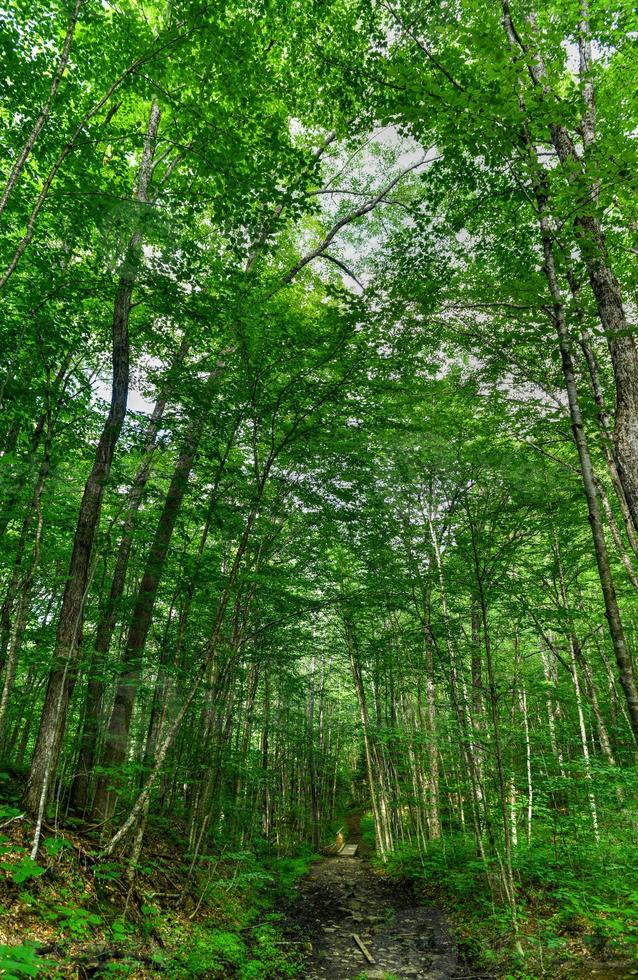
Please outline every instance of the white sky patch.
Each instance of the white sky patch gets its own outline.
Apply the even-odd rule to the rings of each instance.
[[[135,388],[130,388],[128,397],[127,410],[147,414],[151,414],[155,404],[147,398],[142,392]],[[110,403],[111,395],[111,381],[107,377],[96,381],[93,387],[93,391],[95,399],[101,399]]]
[[[150,401],[149,392],[145,393],[134,383],[129,386],[127,406],[127,411],[138,412],[151,415],[154,407],[155,395]],[[92,387],[94,398],[110,402],[112,378],[111,374],[105,373],[94,380]],[[155,357],[145,357],[135,368],[135,372],[144,379],[148,378],[149,371],[160,369],[164,366],[161,360]]]
[[[579,73],[579,49],[577,43],[570,41],[564,41],[560,43],[566,54],[566,69],[575,77],[577,77]]]

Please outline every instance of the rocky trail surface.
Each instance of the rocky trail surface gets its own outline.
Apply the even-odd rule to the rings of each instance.
[[[474,974],[462,964],[445,918],[437,909],[419,905],[408,885],[390,880],[373,870],[367,859],[363,856],[348,857],[336,856],[325,858],[300,885],[298,898],[290,909],[288,932],[305,952],[305,977],[309,980],[345,980],[365,976],[370,980],[381,980],[388,977],[418,980],[452,980]],[[351,832],[349,842],[357,841],[357,837]]]

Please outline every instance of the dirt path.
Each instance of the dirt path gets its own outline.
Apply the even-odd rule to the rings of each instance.
[[[435,909],[418,905],[408,886],[390,881],[374,871],[365,857],[336,857],[325,858],[300,885],[299,896],[289,912],[289,932],[307,951],[304,975],[307,980],[348,980],[365,974],[369,980],[385,978],[389,974],[402,980],[449,980],[466,972],[460,965],[456,949],[443,915]],[[357,933],[375,961],[370,965],[352,937]],[[351,829],[348,842],[357,842],[356,834]]]

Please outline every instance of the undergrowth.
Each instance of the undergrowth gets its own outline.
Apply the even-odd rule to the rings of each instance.
[[[33,828],[14,805],[0,806],[0,976],[7,978],[92,976],[165,977],[175,980],[194,978],[237,978],[241,980],[284,980],[298,975],[300,965],[292,947],[281,939],[279,908],[291,898],[296,880],[306,874],[315,856],[308,850],[293,857],[278,857],[263,841],[253,850],[232,851],[220,843],[193,862],[175,826],[169,828],[160,822],[150,825],[145,848],[131,886],[125,863],[100,857],[97,839],[77,832],[74,822],[45,831],[36,861],[29,856]]]
[[[388,857],[388,873],[412,879],[422,897],[445,904],[456,926],[458,936],[472,960],[499,977],[531,979],[543,976],[568,976],[588,961],[626,964],[626,972],[613,973],[614,977],[638,975],[638,855],[635,849],[618,842],[607,841],[597,847],[590,841],[559,842],[553,836],[520,843],[514,850],[513,867],[517,888],[518,924],[522,958],[515,950],[510,910],[489,888],[485,865],[468,839],[460,834],[443,842],[430,843],[427,855],[418,854],[415,848],[403,847]],[[496,878],[498,868],[491,867]]]

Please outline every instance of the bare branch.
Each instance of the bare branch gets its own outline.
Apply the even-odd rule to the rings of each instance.
[[[337,266],[347,275],[364,291],[365,288],[355,274],[339,259],[327,253],[323,253],[319,257],[331,262]]]
[[[425,157],[414,164],[406,168],[395,177],[373,197],[335,223],[329,231],[320,245],[297,262],[281,280],[285,283],[290,283],[304,267],[316,258],[323,255],[340,230],[352,223],[359,218],[371,212],[400,181],[411,172],[429,162]]]

